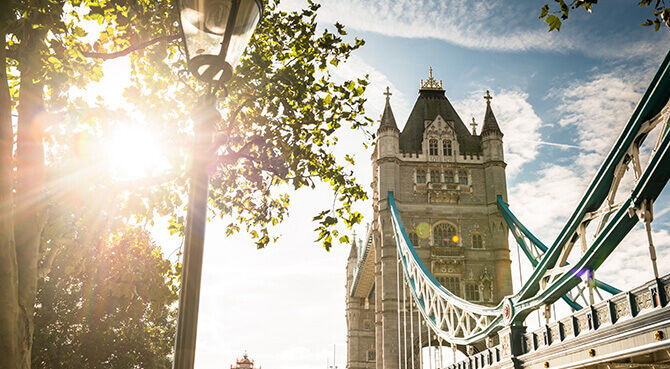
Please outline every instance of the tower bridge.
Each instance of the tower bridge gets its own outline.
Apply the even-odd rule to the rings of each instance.
[[[353,242],[347,265],[347,369],[608,368],[670,368],[670,276],[658,276],[652,230],[654,203],[670,177],[670,52],[661,64],[629,120],[622,123],[622,131],[555,241],[545,245],[508,208],[502,133],[492,108],[490,92],[485,92],[486,110],[479,133],[474,118],[469,131],[447,98],[440,82],[431,75],[420,84],[419,96],[401,133],[393,116],[388,89],[372,161],[374,219],[361,243]],[[626,292],[597,279],[594,274],[638,222],[645,224],[650,256],[650,282]],[[532,267],[518,290],[513,292],[508,238],[510,234]],[[528,315],[541,310],[546,321],[534,330],[526,329]],[[445,347],[462,353],[463,360],[448,363],[443,353]],[[561,300],[568,308],[558,317],[556,306]]]

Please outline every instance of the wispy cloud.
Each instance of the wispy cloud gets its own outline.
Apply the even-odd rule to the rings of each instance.
[[[366,105],[366,111],[370,117],[379,118],[384,109],[386,87],[390,88],[393,112],[400,129],[404,123],[404,119],[409,113],[408,108],[410,104],[406,95],[396,87],[389,77],[368,63],[361,57],[354,55],[344,63],[339,65],[335,72],[334,77],[338,79],[345,80],[362,77],[367,74],[369,77],[369,84],[364,94],[367,100]]]
[[[515,176],[524,164],[534,160],[538,152],[538,146],[542,143],[539,131],[542,124],[542,121],[528,101],[528,94],[518,90],[502,90],[498,92],[493,91],[495,97],[492,101],[492,108],[504,135],[505,160],[508,164],[507,171],[508,176]],[[478,124],[478,132],[481,131],[486,105],[482,97],[482,91],[471,93],[465,100],[453,102],[457,110],[466,123],[473,117]]]
[[[573,19],[569,27],[560,32],[547,32],[546,24],[538,20],[539,6],[534,2],[475,0],[466,1],[458,0],[420,0],[416,1],[404,0],[345,0],[341,1],[323,1],[323,9],[320,13],[320,20],[331,23],[339,22],[358,30],[374,32],[394,37],[439,39],[466,48],[507,51],[544,50],[563,52],[578,51],[592,56],[615,57],[626,57],[643,54],[655,49],[661,39],[668,39],[667,35],[658,35],[656,42],[636,40],[619,28],[610,29],[606,32],[594,32],[583,28]],[[304,5],[304,0],[290,0],[283,4],[288,8],[295,8]]]
[[[566,152],[567,164],[555,163],[545,164],[543,168],[535,173],[535,179],[518,183],[510,189],[510,203],[517,216],[546,243],[550,244],[577,204],[591,178],[631,115],[654,69],[649,67],[618,69],[604,73],[595,73],[584,79],[574,81],[559,89],[549,97],[558,101],[556,112],[560,115],[556,129],[572,137],[579,152]],[[629,288],[651,278],[649,270],[650,263],[645,232],[638,226],[621,243],[598,274],[606,281],[617,282],[619,288]],[[656,221],[654,239],[659,252],[659,260],[670,255],[670,242],[669,225]],[[626,193],[632,185],[632,176],[629,171],[619,191]]]
[[[558,124],[576,133],[576,141],[579,146],[590,151],[580,155],[578,164],[587,172],[593,171],[607,153],[624,125],[628,121],[654,69],[646,68],[623,69],[619,68],[611,72],[596,75],[585,80],[574,81],[558,91],[553,97],[559,101],[556,110],[562,114]]]

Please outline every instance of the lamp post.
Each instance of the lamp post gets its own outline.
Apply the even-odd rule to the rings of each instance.
[[[184,252],[181,277],[181,285],[175,344],[174,369],[192,369],[194,364],[204,241],[206,222],[209,177],[207,168],[212,151],[212,139],[216,123],[221,117],[215,106],[215,96],[211,93],[201,97],[193,116],[194,132],[193,161],[190,176]],[[179,5],[181,30],[186,49],[189,70],[197,78],[213,86],[223,84],[231,78],[234,67],[239,61],[262,15],[264,5],[262,0],[180,0]]]

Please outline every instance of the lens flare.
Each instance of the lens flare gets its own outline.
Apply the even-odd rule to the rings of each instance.
[[[106,141],[105,148],[106,160],[112,177],[121,180],[129,180],[138,179],[151,176],[166,169],[167,163],[161,146],[158,142],[155,135],[142,126],[125,125],[117,128]]]
[[[431,228],[429,224],[424,222],[420,222],[416,227],[416,231],[417,235],[421,238],[425,238],[429,237],[431,232]]]

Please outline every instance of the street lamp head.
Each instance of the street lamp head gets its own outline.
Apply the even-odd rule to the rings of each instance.
[[[239,61],[262,15],[264,5],[263,0],[179,0],[180,22],[185,43],[189,69],[193,75],[205,82],[224,82],[232,78],[232,71]]]

